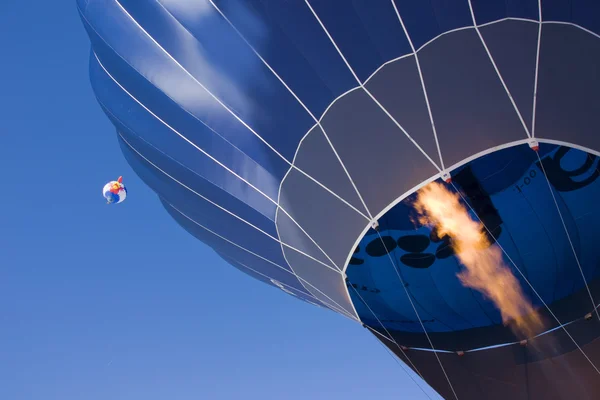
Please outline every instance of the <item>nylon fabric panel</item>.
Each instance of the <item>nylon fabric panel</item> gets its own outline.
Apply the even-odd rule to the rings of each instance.
[[[351,301],[347,293],[341,274],[318,263],[303,255],[288,248],[284,248],[284,254],[290,266],[295,273],[311,285],[306,285],[306,289],[315,297],[332,308],[340,308],[347,313],[355,318],[358,318],[354,311]]]
[[[367,216],[368,214],[349,178],[320,127],[316,126],[303,138],[296,155],[294,164],[300,169],[318,181],[358,210]]]
[[[535,82],[536,60],[539,24],[529,22],[509,20],[479,28],[481,33],[498,69],[530,132],[532,128],[533,104]]]
[[[331,259],[337,268],[342,270],[349,252],[348,243],[356,239],[367,224],[368,220],[337,198],[296,170],[291,170],[281,187],[280,205],[322,249]],[[284,228],[287,224],[282,224],[282,214],[279,210],[277,224],[281,237],[290,240],[285,242],[295,247],[294,244],[298,237]],[[316,257],[327,264],[332,265],[330,261],[316,255]]]
[[[401,0],[393,0],[403,20],[409,35],[410,39],[417,50],[427,42],[444,33],[454,29],[473,26],[473,24],[468,1],[462,0],[437,0],[423,1]]]
[[[594,0],[542,0],[542,17],[543,21],[558,21],[574,23],[595,33],[600,35],[600,3]]]
[[[538,0],[470,0],[475,16],[477,24],[479,25],[506,18],[521,18],[539,21],[539,13]]]
[[[343,268],[351,248],[349,244],[358,237],[369,221],[333,195],[296,170],[292,170],[282,184],[280,200],[280,206],[287,211],[290,215],[322,249],[339,269]],[[282,238],[286,236],[280,224],[281,211],[277,220],[280,233]]]
[[[596,150],[600,149],[600,136],[596,133],[600,122],[600,80],[596,67],[600,62],[600,39],[573,26],[545,24],[542,30],[536,123],[536,136],[580,145]]]
[[[423,88],[414,56],[410,56],[395,61],[383,67],[367,82],[366,87],[383,106],[401,125],[430,157],[438,163],[439,157],[437,147]],[[425,82],[425,90],[427,90],[427,82]]]
[[[310,2],[311,5],[358,77],[363,82],[378,68],[386,62],[398,57],[412,52],[410,46],[390,0],[357,0],[343,3],[319,0]]]
[[[525,139],[527,135],[491,62],[480,39],[474,29],[470,29],[443,36],[419,52],[421,67],[428,90],[429,99],[437,131],[437,135],[445,165],[450,166],[472,155],[505,143]]]
[[[371,214],[376,215],[388,205],[413,187],[435,174],[437,170],[376,103],[362,90],[354,90],[335,102],[322,121],[322,125],[353,179]],[[357,108],[362,112],[356,113]]]
[[[277,220],[276,224],[281,242],[293,247],[326,265],[332,268],[336,268],[322,251],[309,236],[303,232],[298,223],[294,222],[288,215],[280,210],[278,210]]]

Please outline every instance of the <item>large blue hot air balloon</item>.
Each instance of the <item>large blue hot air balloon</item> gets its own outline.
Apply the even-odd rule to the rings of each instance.
[[[599,209],[600,99],[600,2],[589,0],[290,0],[78,0],[78,8],[92,44],[89,74],[99,103],[116,128],[124,155],[140,177],[153,189],[176,221],[235,267],[298,298],[335,311],[362,323],[446,399],[596,399],[600,394],[600,324],[594,308],[600,299]],[[450,240],[413,221],[411,204],[415,191],[436,179],[463,196],[474,218],[480,219],[533,304],[549,323],[533,337],[522,337],[503,324],[499,311],[481,294],[462,285],[456,275],[461,269]]]

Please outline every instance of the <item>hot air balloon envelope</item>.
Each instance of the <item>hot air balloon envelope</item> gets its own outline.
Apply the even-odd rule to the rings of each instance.
[[[126,198],[127,194],[127,190],[125,186],[122,182],[122,177],[119,177],[118,180],[108,182],[103,188],[103,195],[106,200],[108,204],[117,204],[123,202]]]

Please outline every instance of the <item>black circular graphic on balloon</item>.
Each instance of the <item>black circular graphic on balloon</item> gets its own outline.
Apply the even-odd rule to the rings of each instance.
[[[360,265],[364,264],[364,260],[358,258],[352,257],[349,262],[349,264],[354,265]]]
[[[408,235],[399,238],[397,242],[398,246],[403,250],[407,252],[416,253],[422,252],[427,249],[430,243],[429,237],[424,235]]]
[[[366,250],[367,254],[373,257],[380,257],[385,255],[393,251],[397,246],[396,241],[390,236],[382,236],[381,238],[377,238],[372,241],[366,246]]]
[[[401,258],[402,263],[407,266],[414,268],[424,269],[430,267],[436,260],[436,256],[430,253],[407,253],[409,254],[404,254]]]
[[[429,237],[430,241],[434,243],[439,243],[443,240],[444,240],[449,237],[445,234],[441,236],[439,235],[439,231],[437,227],[434,226],[431,231]]]
[[[360,265],[364,264],[364,260],[355,257],[351,257],[349,264],[354,265]],[[357,246],[353,254],[355,254],[359,252],[360,250],[360,246]]]
[[[449,240],[445,240],[444,243],[441,244],[436,251],[436,257],[439,259],[445,259],[450,257],[454,255],[455,253],[454,249],[452,245]]]

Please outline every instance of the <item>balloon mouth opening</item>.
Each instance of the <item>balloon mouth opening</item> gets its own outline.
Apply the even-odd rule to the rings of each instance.
[[[593,169],[600,168],[600,158],[586,151],[563,144],[529,141],[490,151],[473,159],[467,159],[457,167],[431,178],[393,202],[366,227],[350,252],[345,270],[347,291],[361,322],[385,335],[387,330],[406,339],[407,345],[422,348],[430,347],[423,335],[423,329],[444,339],[439,349],[451,351],[463,351],[497,345],[504,342],[519,342],[555,328],[555,321],[547,312],[540,299],[520,277],[510,260],[520,259],[512,247],[500,243],[508,242],[518,208],[514,204],[529,193],[530,197],[550,196],[549,183],[556,193],[568,192],[571,199],[580,190],[584,191],[594,180],[588,176],[600,177]],[[462,285],[458,272],[465,270],[460,259],[472,254],[468,252],[460,258],[461,250],[451,235],[446,234],[434,224],[419,223],[419,214],[415,208],[419,192],[432,184],[442,186],[456,196],[474,222],[486,228],[476,232],[485,243],[484,250],[492,247],[500,249],[489,257],[493,261],[502,260],[520,283],[523,294],[520,305],[509,310],[514,318],[503,321],[500,309],[471,281],[473,288]],[[539,247],[540,260],[531,262],[526,273],[549,273],[540,269],[540,263],[553,253],[541,250],[543,243],[534,236],[520,244],[528,248]],[[417,297],[422,304],[430,304],[430,312],[417,316],[407,299],[407,291]],[[542,298],[549,306],[558,301],[570,302],[584,288],[575,288],[557,299]],[[563,315],[560,320],[592,319],[588,309],[580,309],[577,315]],[[533,324],[533,329],[526,329],[519,325],[533,320],[538,313],[543,317],[543,324]],[[534,231],[538,219],[528,219],[519,229]],[[487,314],[499,315],[497,319],[483,318],[475,311],[483,306]],[[451,299],[447,306],[439,304],[439,292]],[[442,284],[450,280],[458,281],[439,291],[435,284]],[[449,328],[443,321],[449,320],[464,328]],[[469,336],[470,328],[480,329],[482,334]],[[431,277],[443,275],[448,279],[434,282]],[[590,282],[597,280],[600,294],[600,274],[590,278]],[[572,177],[576,171],[584,177],[578,180]],[[536,212],[547,212],[540,207],[535,207]],[[547,213],[556,212],[556,208],[548,208]],[[502,297],[499,290],[492,295]],[[523,332],[513,333],[516,327]],[[472,308],[468,301],[476,301]],[[564,231],[560,224],[556,229]]]

